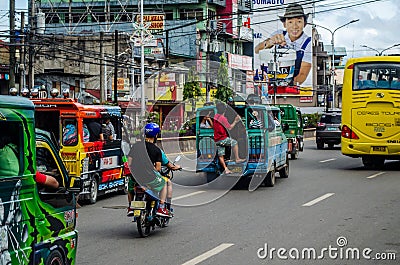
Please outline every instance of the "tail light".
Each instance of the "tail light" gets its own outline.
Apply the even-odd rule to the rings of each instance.
[[[348,126],[344,125],[343,124],[341,136],[344,138],[351,139],[359,139],[359,138]]]
[[[325,123],[319,122],[317,123],[317,127],[324,127],[327,125]]]

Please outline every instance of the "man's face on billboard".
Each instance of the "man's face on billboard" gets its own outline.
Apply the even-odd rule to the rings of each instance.
[[[302,35],[305,24],[304,17],[300,16],[302,17],[288,18],[287,18],[283,24],[287,31],[289,35],[290,40],[293,41],[297,40]]]

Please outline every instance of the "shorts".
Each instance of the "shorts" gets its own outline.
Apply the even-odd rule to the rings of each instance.
[[[167,182],[168,179],[167,178],[162,176],[159,172],[154,170],[155,176],[154,180],[153,180],[150,182],[146,183],[143,185],[156,192],[160,192]],[[128,188],[128,192],[133,193],[135,185],[137,185],[138,184],[131,174],[130,178],[129,176]]]
[[[156,175],[154,180],[148,183],[146,183],[146,187],[147,186],[152,190],[158,192],[160,192],[165,185],[167,180],[167,178],[163,177],[159,172],[154,170],[155,175]]]
[[[224,156],[225,154],[225,148],[226,146],[230,146],[232,147],[236,145],[237,145],[237,141],[231,138],[228,137],[223,140],[216,142],[217,148],[217,152],[218,156]]]

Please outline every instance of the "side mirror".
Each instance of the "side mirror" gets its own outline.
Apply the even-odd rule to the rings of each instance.
[[[83,184],[81,178],[79,177],[73,177],[75,178],[71,179],[71,184],[69,188],[68,187],[68,191],[76,194],[82,192],[83,188]]]
[[[181,155],[179,155],[175,158],[174,163],[175,163],[180,161],[181,157]]]

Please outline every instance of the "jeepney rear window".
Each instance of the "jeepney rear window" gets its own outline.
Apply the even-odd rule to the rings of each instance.
[[[255,129],[264,128],[264,113],[263,111],[259,109],[254,109],[256,110],[249,109],[247,114],[248,114],[247,120],[249,129]]]
[[[62,143],[63,146],[73,146],[77,145],[78,141],[78,135],[77,124],[76,120],[72,119],[66,119],[62,121],[63,126]]]
[[[19,122],[12,122],[0,121],[0,129],[1,133],[0,138],[0,178],[5,177],[13,177],[18,176],[21,172],[21,168],[23,165],[22,153],[23,154],[21,142],[22,134],[22,124]]]

